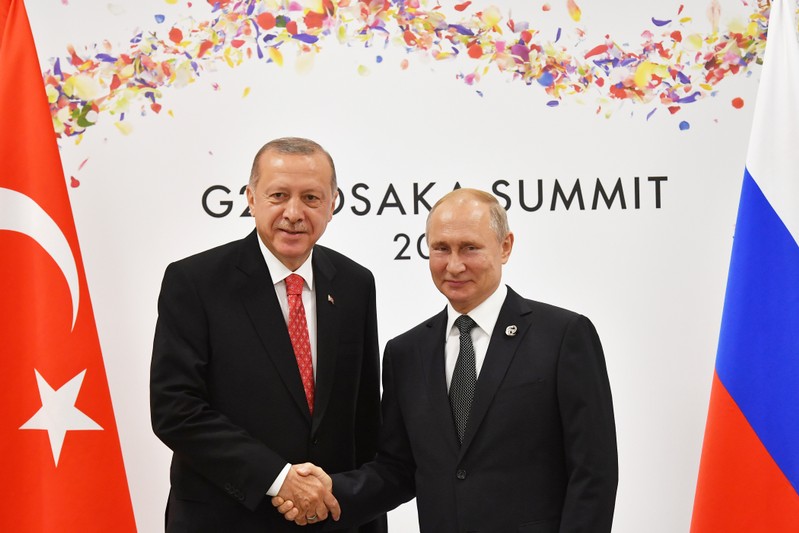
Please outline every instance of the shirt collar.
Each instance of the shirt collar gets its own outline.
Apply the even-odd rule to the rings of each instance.
[[[293,272],[289,269],[268,249],[259,236],[258,239],[259,246],[269,271],[273,285],[285,280],[290,274],[295,273],[301,276],[304,280],[306,284],[312,291],[314,287],[313,282],[313,270],[312,265],[313,249],[304,263]]]
[[[498,317],[507,295],[507,286],[501,283],[493,294],[472,310],[468,314],[485,333],[490,337],[498,318]],[[449,302],[447,305],[447,335],[451,334],[455,320],[462,314],[456,311]]]

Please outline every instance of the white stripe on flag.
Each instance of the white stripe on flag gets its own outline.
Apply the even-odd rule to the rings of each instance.
[[[747,168],[778,215],[791,233],[795,241],[799,244],[799,43],[797,39],[795,13],[796,9],[796,0],[774,0],[772,4],[764,63],[758,90],[747,156]]]

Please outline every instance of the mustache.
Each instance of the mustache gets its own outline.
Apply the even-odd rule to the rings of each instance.
[[[304,222],[292,223],[286,221],[282,221],[275,225],[275,229],[289,232],[293,232],[298,233],[307,232],[307,228]]]

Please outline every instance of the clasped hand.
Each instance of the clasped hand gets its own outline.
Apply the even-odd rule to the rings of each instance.
[[[337,521],[340,516],[340,508],[338,502],[332,493],[332,479],[321,468],[310,463],[306,463],[291,466],[288,474],[277,496],[272,498],[272,503],[284,517],[287,520],[292,521],[299,525],[304,525],[324,520],[329,516]]]

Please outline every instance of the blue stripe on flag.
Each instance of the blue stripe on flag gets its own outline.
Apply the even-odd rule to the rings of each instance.
[[[763,443],[795,489],[799,493],[799,246],[770,204],[747,169],[744,176],[724,306],[716,365],[717,374]]]

